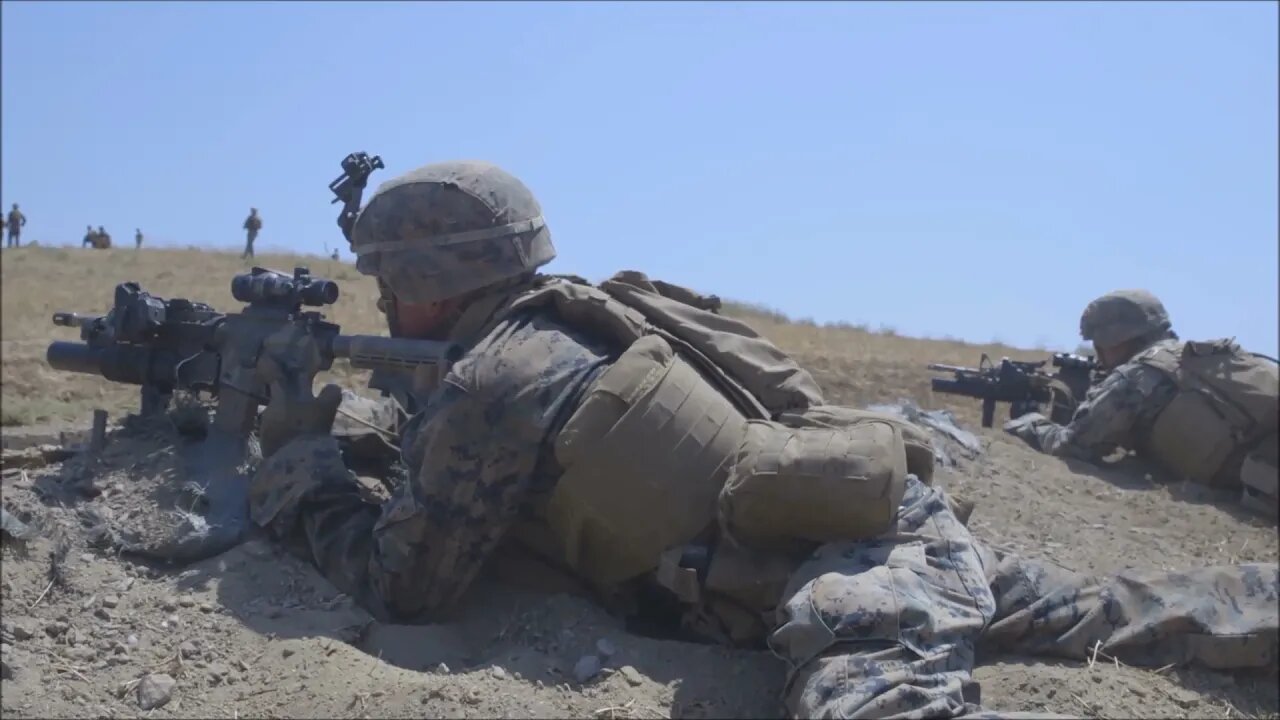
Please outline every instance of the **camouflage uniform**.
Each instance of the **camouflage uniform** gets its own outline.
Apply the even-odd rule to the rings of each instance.
[[[791,580],[772,597],[761,637],[790,667],[785,699],[789,712],[800,717],[1045,717],[1032,714],[995,715],[981,710],[970,674],[977,643],[1079,659],[1097,643],[1102,651],[1132,663],[1199,662],[1214,667],[1254,667],[1276,662],[1277,565],[1223,567],[1183,574],[1123,575],[1102,581],[994,555],[971,537],[942,491],[910,475],[891,530],[872,540],[826,543],[791,567]],[[367,501],[343,460],[337,439],[326,436],[298,436],[263,461],[251,487],[252,518],[294,551],[314,562],[330,581],[383,620],[428,622],[460,597],[501,538],[532,518],[565,476],[555,452],[575,411],[618,363],[618,348],[546,308],[534,306],[479,325],[466,355],[452,366],[399,436],[408,479],[385,504]],[[387,266],[393,294],[412,272],[422,272],[415,302],[430,302],[431,267]],[[407,239],[378,244],[399,249],[431,225],[402,210],[385,216]],[[500,263],[459,243],[446,246],[460,264]],[[457,294],[472,291],[465,273],[443,273]],[[518,253],[525,260],[539,249],[536,244]]]
[[[1160,411],[1164,409],[1177,392],[1177,387],[1167,376],[1141,362],[1131,361],[1117,367],[1100,383],[1091,388],[1067,426],[1057,425],[1039,413],[1029,413],[1006,423],[1005,429],[1026,441],[1033,447],[1046,453],[1059,456],[1070,456],[1092,461],[1107,456],[1118,447],[1135,448]],[[1177,349],[1180,341],[1165,338],[1154,345]]]
[[[97,247],[97,232],[91,226],[87,226],[85,235],[82,240],[82,248],[87,247]]]
[[[1180,341],[1171,330],[1168,315],[1159,300],[1143,290],[1114,291],[1091,302],[1081,317],[1081,336],[1093,342],[1111,363],[1120,362],[1098,386],[1092,388],[1068,424],[1062,427],[1038,414],[1028,414],[1006,423],[1005,430],[1027,441],[1033,447],[1049,454],[1096,460],[1118,448],[1133,449],[1177,479],[1242,490],[1241,502],[1251,509],[1274,515],[1278,488],[1277,469],[1280,378],[1275,360],[1245,351],[1230,338],[1204,342]]]
[[[20,211],[18,206],[15,202],[7,218],[7,246],[12,247],[20,246],[20,237],[22,228],[26,223],[26,218]]]

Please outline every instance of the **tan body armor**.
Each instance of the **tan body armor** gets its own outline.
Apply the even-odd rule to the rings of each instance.
[[[555,441],[556,458],[565,470],[541,514],[559,544],[560,560],[604,593],[648,572],[688,603],[698,603],[704,588],[732,596],[759,611],[775,602],[791,566],[786,559],[826,540],[869,538],[887,530],[896,516],[908,471],[930,480],[934,458],[926,433],[894,417],[823,405],[822,393],[810,375],[775,346],[742,323],[686,302],[692,291],[667,292],[638,273],[622,273],[597,288],[577,279],[541,278],[535,287],[511,298],[489,316],[486,328],[515,312],[536,307],[551,311],[566,325],[626,349],[594,383]],[[716,545],[709,568],[701,574],[679,565],[684,548],[695,541]]]
[[[1158,414],[1144,440],[1144,454],[1181,478],[1209,485],[1235,486],[1241,483],[1241,473],[1247,457],[1262,449],[1261,459],[1268,459],[1265,447],[1274,445],[1277,428],[1278,373],[1276,362],[1244,351],[1233,341],[1224,339],[1209,342],[1160,343],[1139,354],[1134,360],[1158,370],[1176,384],[1178,392],[1165,408]]]

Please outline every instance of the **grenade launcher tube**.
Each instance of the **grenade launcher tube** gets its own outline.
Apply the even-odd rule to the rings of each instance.
[[[150,366],[149,349],[143,346],[125,345],[116,345],[109,348],[96,348],[84,343],[60,341],[55,341],[47,348],[46,359],[50,366],[58,370],[86,374],[99,375],[113,382],[142,385],[147,382],[146,374]]]

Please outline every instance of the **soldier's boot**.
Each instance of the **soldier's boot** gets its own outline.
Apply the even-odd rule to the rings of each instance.
[[[1201,568],[1184,572],[1125,572],[1109,577],[1087,576],[1038,562],[1009,556],[999,560],[991,585],[997,606],[996,617],[980,641],[980,649],[1005,650],[1080,660],[1096,656],[1136,666],[1195,665],[1220,670],[1276,667],[1280,566],[1272,562]]]

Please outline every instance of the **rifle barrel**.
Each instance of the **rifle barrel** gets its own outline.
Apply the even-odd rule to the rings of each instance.
[[[68,312],[55,312],[52,317],[52,321],[54,325],[66,327],[80,327],[94,320],[94,316],[89,316]]]
[[[977,369],[943,364],[930,364],[926,367],[932,371],[951,372],[956,373],[960,372],[975,373],[981,372]]]
[[[353,367],[364,369],[389,368],[411,370],[420,365],[431,365],[455,361],[462,353],[461,346],[449,342],[363,335],[337,335],[332,339],[331,350],[333,357],[348,359]]]

